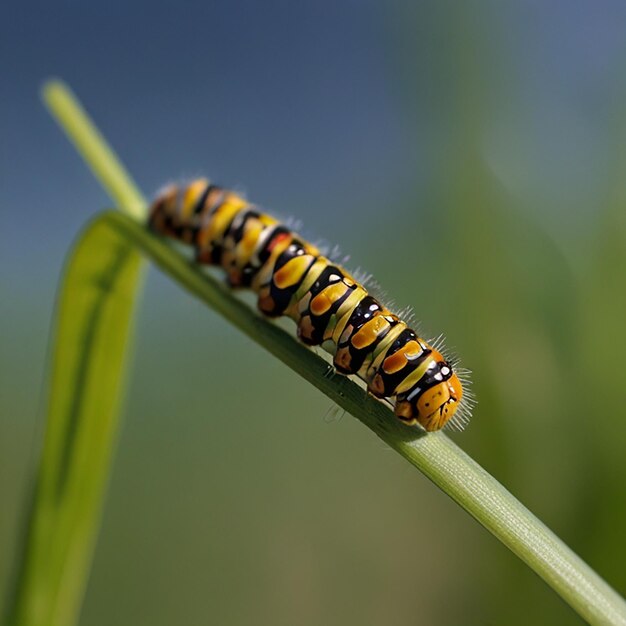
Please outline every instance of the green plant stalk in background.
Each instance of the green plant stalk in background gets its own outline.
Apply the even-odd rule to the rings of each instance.
[[[101,225],[90,229],[79,240],[67,265],[58,303],[45,437],[19,580],[10,623],[33,626],[67,625],[75,623],[88,577],[118,426],[119,408],[134,305],[140,273],[141,257],[132,243]]]
[[[575,610],[591,624],[626,624],[626,602],[509,492],[442,433],[425,433],[401,426],[387,405],[367,396],[361,386],[347,377],[331,374],[328,363],[277,326],[257,314],[217,280],[176,250],[171,244],[147,231],[141,221],[146,203],[70,93],[57,81],[46,86],[43,95],[57,118],[72,137],[124,214],[108,212],[97,218],[83,234],[71,257],[61,292],[54,349],[51,390],[45,442],[25,550],[11,616],[14,626],[74,623],[79,611],[98,527],[117,423],[118,406],[133,307],[139,284],[140,251],[185,288],[193,293],[374,431],[385,442],[426,475],[543,578]]]
[[[142,259],[133,244],[105,227],[94,227],[84,234],[75,245],[67,262],[58,297],[52,348],[45,437],[13,596],[9,602],[8,623],[21,626],[64,626],[76,623],[88,578],[118,426],[118,418],[135,303],[142,286]],[[44,87],[43,96],[52,113],[121,210],[138,220],[144,215],[146,202],[126,171],[68,88],[60,82],[52,81]]]

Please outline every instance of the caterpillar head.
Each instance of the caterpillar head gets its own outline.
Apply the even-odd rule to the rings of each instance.
[[[466,420],[465,413],[462,409],[463,387],[458,375],[452,370],[452,366],[437,351],[433,350],[433,360],[427,372],[414,388],[405,393],[398,396],[395,407],[395,413],[401,420],[410,425],[418,423],[426,430],[430,432],[442,429],[455,415],[459,411],[458,420],[451,422],[461,428]]]
[[[460,405],[463,394],[462,385],[456,373],[453,373],[451,377],[447,380],[439,383],[428,389],[420,396],[416,403],[417,411],[416,421],[428,431],[440,430],[452,419]]]

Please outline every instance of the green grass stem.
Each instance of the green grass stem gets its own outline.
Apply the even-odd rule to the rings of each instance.
[[[237,298],[230,289],[185,257],[166,241],[156,237],[144,228],[120,214],[110,213],[106,217],[121,236],[131,240],[153,262],[184,288],[198,297],[247,335],[251,339],[265,348],[377,434],[382,440],[418,469],[469,513],[550,585],[571,607],[592,624],[605,625],[626,624],[626,604],[621,596],[614,590],[494,478],[462,450],[444,432],[427,433],[401,425],[388,405],[366,395],[361,385],[339,374],[329,374],[329,363],[272,322],[262,317]]]
[[[67,262],[58,297],[44,439],[14,596],[10,600],[9,624],[16,626],[64,626],[75,624],[88,578],[116,441],[128,354],[132,341],[132,324],[138,287],[141,283],[142,260],[133,242],[117,234],[100,220],[80,237]]]
[[[117,435],[119,411],[132,336],[133,313],[143,282],[142,259],[131,245],[108,228],[90,229],[75,245],[68,258],[58,293],[52,345],[45,435],[24,541],[16,571],[15,589],[7,605],[7,623],[17,626],[71,625],[76,622],[87,582]],[[52,114],[121,211],[136,220],[143,220],[146,209],[146,201],[113,151],[69,88],[60,81],[52,80],[43,85],[42,97]]]

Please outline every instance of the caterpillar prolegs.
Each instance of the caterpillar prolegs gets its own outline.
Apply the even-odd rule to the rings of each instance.
[[[418,423],[428,431],[439,430],[447,424],[462,428],[469,419],[470,404],[464,395],[459,375],[437,349],[426,341],[374,297],[345,270],[280,222],[236,194],[201,179],[184,186],[169,185],[155,200],[150,210],[149,227],[158,233],[175,238],[194,247],[197,263],[221,266],[231,287],[250,287],[258,296],[258,309],[268,317],[288,316],[296,322],[299,340],[310,346],[321,345],[332,354],[335,370],[346,375],[356,375],[366,383],[368,391],[378,398],[387,398],[393,403],[397,417],[408,425]]]

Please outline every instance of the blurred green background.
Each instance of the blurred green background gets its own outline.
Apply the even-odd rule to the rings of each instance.
[[[87,218],[110,203],[36,100],[41,80],[56,74],[68,80],[148,194],[167,181],[201,174],[246,192],[254,201],[304,222],[303,235],[339,244],[357,266],[370,270],[397,304],[413,304],[426,337],[442,332],[473,374],[479,405],[468,431],[453,437],[617,589],[626,591],[626,376],[624,372],[626,301],[625,86],[626,6],[618,2],[393,2],[293,3],[289,2],[4,4],[0,11],[1,133],[0,330],[0,588],[6,592],[42,431],[46,351],[55,289],[67,249]],[[155,271],[151,271],[140,312],[125,418],[81,623],[97,626],[113,624],[575,624],[581,621],[534,574],[446,497],[348,415],[341,417],[323,396]]]

